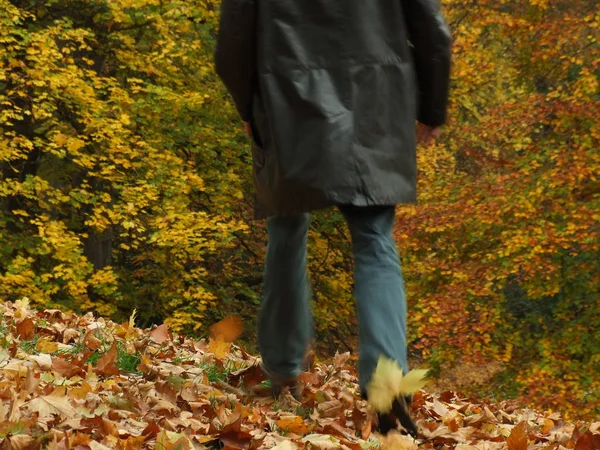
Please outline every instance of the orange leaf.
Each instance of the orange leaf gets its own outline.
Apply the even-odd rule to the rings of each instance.
[[[118,353],[115,341],[109,350],[109,351],[100,357],[97,362],[94,372],[107,375],[118,375],[119,371],[115,364],[117,357]]]
[[[276,420],[276,424],[282,429],[297,434],[305,434],[309,432],[310,428],[306,425],[301,417],[297,416],[287,416],[289,417],[284,417],[278,420]]]
[[[217,359],[221,360],[226,359],[232,343],[225,342],[221,340],[215,340],[211,339],[208,348],[208,352],[213,353]]]
[[[145,440],[145,436],[132,436],[126,439],[121,439],[119,443],[122,450],[141,450],[143,444]]]
[[[162,343],[169,339],[169,333],[168,328],[166,324],[162,324],[150,332],[150,337],[155,343],[159,344],[163,344]]]
[[[527,432],[527,423],[523,421],[513,428],[507,440],[508,450],[527,450],[528,445]]]
[[[551,431],[555,424],[554,423],[551,419],[549,419],[545,418],[543,427],[541,431],[542,434],[547,434]]]
[[[220,340],[226,342],[232,342],[243,333],[243,324],[242,319],[238,316],[228,316],[219,322],[215,324],[210,327],[210,334],[213,339]]]

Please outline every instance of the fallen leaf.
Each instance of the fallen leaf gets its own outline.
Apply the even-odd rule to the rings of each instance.
[[[276,421],[277,426],[282,429],[293,433],[302,435],[307,433],[311,430],[304,422],[302,418],[298,416],[290,416],[284,417]]]
[[[165,430],[163,430],[158,433],[156,440],[156,448],[163,450],[190,450],[194,448],[192,443],[186,435],[182,433],[177,433]]]
[[[106,446],[96,441],[92,440],[88,445],[89,446],[91,450],[111,450],[111,447]]]
[[[52,367],[52,360],[51,355],[47,354],[40,354],[38,355],[31,355],[30,354],[29,359],[37,363],[41,370],[45,370],[46,371],[51,369]]]
[[[89,349],[93,351],[97,350],[100,346],[102,343],[99,339],[94,336],[95,331],[93,330],[89,330],[85,335],[83,341],[84,345]]]
[[[19,434],[15,435],[11,435],[7,436],[1,446],[2,449],[6,448],[12,450],[28,450],[36,448],[40,448],[40,444],[35,445],[33,437],[27,434]]]
[[[57,351],[58,349],[58,343],[53,341],[52,340],[52,339],[47,337],[43,337],[38,340],[36,344],[36,348],[38,352],[45,353],[53,353]]]
[[[340,414],[343,409],[343,404],[339,400],[335,400],[326,401],[318,404],[317,409],[322,417],[336,417]]]
[[[30,340],[34,338],[35,334],[35,324],[32,318],[29,317],[19,321],[16,323],[17,337],[23,340]]]
[[[600,434],[594,434],[588,431],[579,438],[576,443],[574,450],[600,450]]]
[[[68,328],[63,331],[62,343],[67,344],[79,337],[81,333],[77,330],[73,328]]]
[[[70,389],[68,394],[71,398],[78,399],[84,399],[90,391],[91,392],[92,392],[92,388],[88,382],[84,380],[81,386],[79,387],[75,387]]]
[[[543,422],[543,427],[541,431],[542,434],[547,434],[551,431],[555,424],[554,423],[552,420],[545,418]]]
[[[28,297],[24,297],[14,302],[14,316],[18,318],[23,318],[29,315],[30,313],[30,302]]]
[[[238,316],[231,315],[233,316],[228,316],[210,327],[210,336],[215,340],[227,342],[231,343],[241,335],[243,331],[243,320]]]
[[[224,433],[219,436],[219,440],[223,443],[224,447],[232,450],[237,449],[244,450],[249,449],[252,439],[252,435],[246,432],[240,431],[229,431],[231,432]]]
[[[333,360],[333,364],[337,369],[341,369],[348,361],[350,357],[350,352],[346,352],[342,354],[341,355],[338,351],[336,353]]]
[[[156,343],[158,344],[162,344],[169,339],[169,332],[168,327],[166,324],[162,324],[150,332],[150,339]]]
[[[61,391],[58,387],[51,395],[42,396],[35,398],[29,402],[28,406],[31,411],[38,412],[41,418],[44,418],[56,414],[64,418],[71,418],[75,417],[75,411],[68,397],[64,397],[64,391],[61,396]]]
[[[79,367],[71,361],[68,361],[63,358],[59,357],[53,359],[52,364],[52,370],[66,378],[70,378],[78,372],[81,371]]]
[[[93,370],[97,373],[107,375],[118,375],[119,371],[115,364],[118,354],[117,345],[116,347],[116,340],[108,351],[98,359],[96,366]]]
[[[304,437],[301,441],[308,444],[308,449],[326,450],[331,449],[341,449],[340,441],[336,438],[332,436],[328,435],[318,434],[311,434]]]
[[[132,436],[125,439],[120,439],[118,448],[124,450],[141,450],[145,440],[145,436]]]
[[[274,447],[271,448],[271,450],[296,450],[298,449],[297,445],[292,442],[288,440],[281,442]]]
[[[231,343],[226,342],[219,340],[215,340],[211,339],[208,348],[208,352],[214,354],[217,359],[221,360],[226,359],[229,353],[231,347]]]
[[[381,449],[386,450],[417,450],[418,448],[417,444],[413,438],[409,436],[403,435],[398,432],[391,432],[386,435],[380,438],[383,445],[382,445]]]
[[[527,450],[528,445],[527,430],[527,423],[523,421],[513,428],[507,440],[508,450]]]

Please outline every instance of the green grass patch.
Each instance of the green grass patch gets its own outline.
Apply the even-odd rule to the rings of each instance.
[[[35,336],[33,339],[21,342],[18,347],[23,350],[25,352],[29,354],[32,354],[37,353],[37,344],[39,340],[39,336]]]

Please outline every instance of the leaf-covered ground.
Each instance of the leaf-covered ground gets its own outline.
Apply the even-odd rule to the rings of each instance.
[[[228,342],[237,334],[235,320],[212,329],[215,339],[199,341],[174,335],[163,325],[150,330],[135,329],[133,322],[117,324],[89,314],[84,316],[68,315],[56,310],[35,311],[24,301],[0,304],[0,449],[205,449],[357,449],[374,448],[405,449],[559,449],[600,450],[600,423],[565,423],[559,414],[544,415],[508,401],[496,405],[482,403],[453,392],[432,394],[422,391],[415,394],[412,410],[422,435],[419,441],[396,433],[384,438],[371,432],[373,418],[369,406],[358,397],[356,377],[347,355],[338,355],[327,364],[316,363],[302,376],[303,392],[302,403],[285,393],[277,402],[268,396],[268,384],[258,368],[259,358]]]

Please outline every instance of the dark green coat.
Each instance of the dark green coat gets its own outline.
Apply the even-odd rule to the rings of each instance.
[[[416,201],[415,119],[427,125],[440,125],[444,122],[447,103],[451,44],[449,32],[436,0],[223,0],[216,56],[216,70],[231,94],[242,119],[252,124],[254,171],[256,191],[257,217],[298,213],[338,204],[369,205],[388,205]]]

